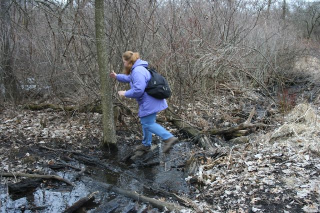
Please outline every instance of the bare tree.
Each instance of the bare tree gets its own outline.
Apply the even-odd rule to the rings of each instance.
[[[112,86],[110,80],[107,75],[108,75],[107,60],[106,33],[104,20],[104,0],[95,0],[95,17],[96,37],[96,41],[98,61],[99,66],[100,80],[101,94],[103,117],[103,145],[113,149],[116,148],[116,140],[115,127],[113,117],[112,91]]]
[[[5,100],[9,100],[16,101],[19,95],[19,89],[17,80],[15,75],[14,75],[12,66],[13,62],[12,50],[12,46],[10,38],[11,32],[11,28],[10,9],[11,1],[7,0],[1,0],[1,39],[2,39],[1,43],[1,47],[0,78],[0,85],[2,85],[2,91]]]
[[[167,77],[174,93],[169,102],[183,109],[188,103],[193,105],[198,100],[210,99],[210,95],[206,96],[202,94],[215,94],[221,82],[242,85],[254,86],[273,83],[279,79],[277,75],[282,74],[289,69],[299,47],[299,30],[293,27],[291,12],[286,14],[286,27],[283,27],[282,12],[282,6],[283,0],[254,0],[250,1],[236,0],[221,0],[217,1],[199,0],[180,1],[176,0],[164,1],[136,0],[125,1],[111,0],[104,0],[105,6],[105,37],[102,44],[106,46],[107,56],[104,61],[111,68],[118,72],[122,71],[120,54],[129,49],[137,51],[162,73]],[[11,51],[14,56],[14,73],[19,82],[23,82],[28,78],[34,78],[37,88],[43,87],[47,89],[49,98],[40,98],[41,101],[54,101],[60,104],[72,104],[81,106],[94,103],[101,99],[101,79],[96,58],[97,50],[100,46],[93,45],[96,38],[95,32],[94,1],[86,0],[71,0],[65,1],[23,0],[14,2],[11,6],[17,12],[10,11],[12,23],[13,34],[11,42],[15,42],[15,48]],[[270,14],[267,22],[262,18],[264,6]],[[19,26],[21,17],[25,18],[25,25]],[[129,100],[122,100],[133,108],[134,104]],[[312,34],[319,31],[316,24]],[[117,87],[127,87],[116,83]],[[33,97],[38,97],[38,90]],[[110,89],[110,85],[102,84]],[[112,87],[114,96],[116,90]],[[301,29],[305,27],[301,22]]]
[[[299,33],[299,31],[303,32],[303,37],[309,39],[320,39],[320,2],[304,2],[296,1],[295,3],[294,1],[291,17],[290,17],[294,25],[297,29]]]

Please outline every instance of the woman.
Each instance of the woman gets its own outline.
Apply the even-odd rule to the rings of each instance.
[[[146,152],[150,150],[152,139],[152,133],[153,133],[161,137],[164,141],[164,145],[163,152],[168,152],[174,143],[178,141],[178,139],[160,125],[156,123],[156,119],[157,113],[167,108],[168,107],[167,103],[165,99],[157,99],[149,95],[145,91],[148,81],[152,78],[150,72],[146,69],[148,66],[148,62],[141,60],[138,52],[126,51],[122,56],[124,67],[124,74],[117,74],[113,71],[109,76],[123,83],[130,83],[131,89],[127,91],[120,91],[117,93],[121,96],[124,96],[128,98],[135,98],[138,103],[139,107],[139,111],[138,115],[141,121],[143,133],[143,137],[142,144],[137,147],[135,151],[144,151]]]

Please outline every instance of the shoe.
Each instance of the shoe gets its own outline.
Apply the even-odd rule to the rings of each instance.
[[[135,147],[137,148],[134,149],[135,153],[137,151],[142,151],[146,152],[149,151],[151,146],[146,146],[142,144]]]
[[[167,153],[174,144],[175,143],[178,141],[178,138],[174,137],[172,137],[164,141],[164,144],[163,153]]]

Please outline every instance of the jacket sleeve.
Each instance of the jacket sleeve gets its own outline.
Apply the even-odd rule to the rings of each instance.
[[[117,74],[116,78],[119,82],[126,83],[130,83],[131,77],[130,75],[121,74]]]
[[[141,97],[144,93],[146,86],[147,86],[144,75],[138,70],[134,71],[136,72],[131,73],[132,83],[131,89],[127,91],[126,90],[125,97],[132,98],[137,98]]]

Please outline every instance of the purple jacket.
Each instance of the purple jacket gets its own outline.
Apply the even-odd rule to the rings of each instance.
[[[145,68],[148,67],[148,62],[138,59],[134,64],[130,75],[121,74],[117,74],[117,81],[125,83],[130,83],[131,89],[125,92],[125,97],[134,98],[138,101],[139,109],[138,117],[144,117],[154,113],[156,113],[165,109],[168,107],[167,103],[165,99],[160,100],[153,97],[149,95],[144,91],[148,83],[151,78],[151,73]]]

